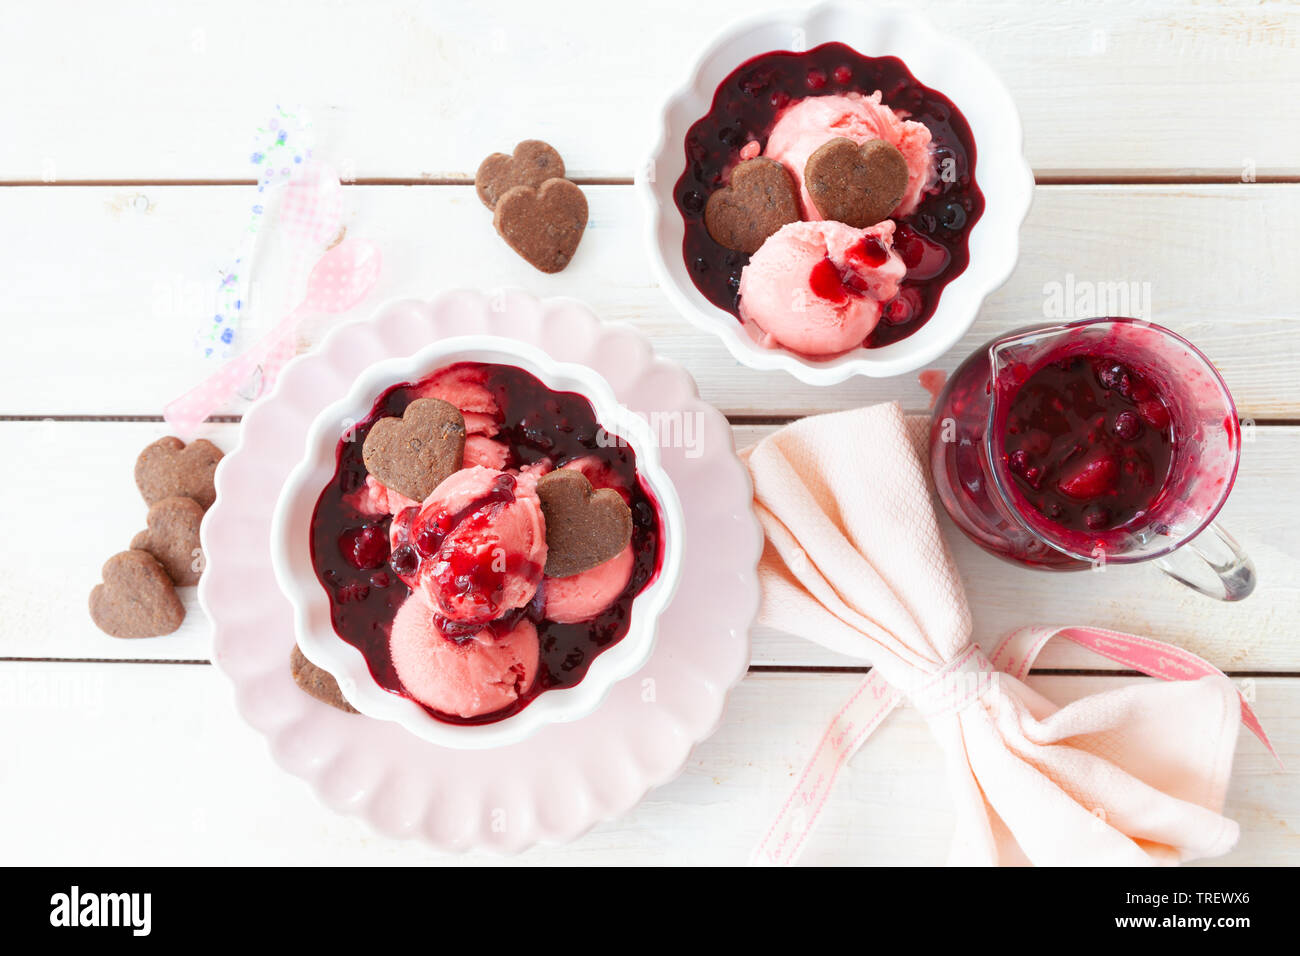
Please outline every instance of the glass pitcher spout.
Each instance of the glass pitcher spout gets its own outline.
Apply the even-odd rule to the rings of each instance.
[[[1033,367],[1039,357],[1069,342],[1071,327],[1066,324],[1033,326],[988,342],[987,350],[992,376],[997,380],[1009,374],[1018,366]]]

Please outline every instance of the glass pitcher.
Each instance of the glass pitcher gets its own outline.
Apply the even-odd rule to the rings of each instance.
[[[1241,433],[1234,402],[1216,369],[1198,349],[1169,329],[1131,318],[1103,318],[1029,328],[993,340],[969,357],[954,373],[937,400],[930,433],[931,465],[939,498],[958,527],[984,549],[1011,562],[1042,569],[1066,571],[1149,560],[1187,586],[1220,600],[1240,600],[1255,586],[1254,566],[1230,535],[1212,523],[1233,486],[1240,455]],[[1122,468],[1131,473],[1137,460],[1151,489],[1140,498],[1122,500],[1121,462],[1109,450],[1143,428],[1166,473],[1163,483],[1150,480],[1150,457],[1138,449],[1124,449]],[[1113,409],[1153,393],[1160,397],[1154,406],[1137,402],[1146,424],[1131,410],[1122,422]],[[1043,449],[1042,468],[1007,446],[1031,441]],[[1091,496],[1078,500],[1083,519],[1072,523],[1063,517],[1060,502],[1075,503],[1068,492]],[[1121,505],[1129,511],[1123,521],[1108,526],[1107,517]],[[1057,411],[1077,398],[1087,416],[1068,404],[1069,421]],[[1033,409],[1051,419],[1026,419],[1020,409]],[[1106,444],[1100,452],[1090,442]]]

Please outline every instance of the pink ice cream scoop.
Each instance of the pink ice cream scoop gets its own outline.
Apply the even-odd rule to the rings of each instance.
[[[833,137],[842,137],[861,143],[876,139],[886,140],[901,152],[908,166],[908,186],[892,216],[905,216],[914,211],[925,191],[935,184],[938,175],[931,149],[931,133],[924,124],[908,120],[881,102],[881,92],[868,96],[855,92],[803,98],[785,108],[780,114],[767,140],[763,154],[784,164],[799,186],[804,219],[818,220],[822,218],[805,187],[803,170],[811,154]]]
[[[390,652],[396,673],[408,693],[419,702],[438,711],[467,718],[495,712],[510,705],[531,688],[539,667],[539,640],[534,624],[522,618],[506,629],[486,628],[459,642],[443,633],[441,616],[417,593],[411,594],[398,611],[392,625]]]
[[[594,618],[612,605],[622,594],[630,581],[636,559],[630,543],[625,549],[613,558],[586,571],[564,578],[546,577],[544,587],[545,617],[558,623],[576,623]]]
[[[363,515],[374,516],[388,514],[395,515],[412,506],[418,506],[418,502],[386,487],[372,475],[367,475],[364,484],[346,497],[347,502]]]
[[[554,470],[554,463],[550,458],[544,457],[534,462],[523,465],[513,473],[516,477],[519,487],[529,494],[535,494],[538,481],[547,474]]]
[[[633,573],[636,560],[631,543],[613,558],[584,572],[564,578],[546,577],[544,583],[545,617],[558,623],[575,623],[592,619],[610,607],[624,592]],[[586,477],[595,489],[612,488],[630,501],[630,492],[607,462],[595,456],[586,456],[566,462],[562,467],[578,471]]]
[[[438,371],[428,378],[413,394],[413,399],[434,397],[458,406],[465,420],[467,434],[491,437],[498,433],[503,416],[499,401],[493,391],[487,384],[487,370],[481,366],[457,364]]]
[[[809,356],[831,356],[861,345],[878,323],[884,304],[896,296],[907,266],[893,249],[894,222],[887,220],[861,231],[834,221],[791,222],[769,236],[742,271],[739,289],[740,318],[762,330],[761,344],[767,347],[782,346]]]
[[[468,434],[465,441],[463,455],[463,466],[468,467],[475,465],[494,470],[505,470],[510,454],[508,447],[502,442],[477,434]]]
[[[392,530],[394,548],[390,561],[404,580],[414,580],[418,593],[460,633],[467,633],[529,603],[541,580],[546,559],[545,521],[536,491],[519,485],[513,475],[473,465],[446,478],[413,514],[408,510],[395,517]]]
[[[481,366],[457,364],[436,372],[413,393],[414,398],[437,398],[455,405],[460,409],[465,422],[467,435],[464,450],[464,467],[477,466],[500,470],[506,467],[509,457],[509,447],[494,438],[499,432],[503,414],[497,396],[487,384],[487,371]]]

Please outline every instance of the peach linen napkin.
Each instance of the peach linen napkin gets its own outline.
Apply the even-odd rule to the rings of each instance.
[[[836,772],[898,701],[906,700],[922,712],[942,746],[957,819],[949,861],[956,864],[1117,865],[1172,863],[1226,853],[1238,839],[1238,825],[1221,815],[1244,703],[1230,680],[1201,659],[1160,642],[1094,629],[1025,628],[1007,637],[990,656],[973,643],[965,593],[939,529],[917,447],[925,447],[926,421],[906,418],[894,403],[799,420],[743,452],[753,478],[755,508],[768,540],[758,569],[763,595],[759,621],[871,664],[869,677],[833,721],[811,762],[755,856],[755,863],[793,863],[821,808]],[[1039,648],[1057,634],[1170,681],[1133,683],[1058,707],[1021,682]]]

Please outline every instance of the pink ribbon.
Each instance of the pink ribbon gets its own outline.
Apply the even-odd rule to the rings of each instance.
[[[832,719],[795,786],[755,852],[753,862],[764,865],[790,865],[799,857],[843,766],[899,703],[908,698],[928,717],[962,708],[980,698],[1002,673],[1023,681],[1046,643],[1058,636],[1147,675],[1167,681],[1193,680],[1208,676],[1227,677],[1218,668],[1196,655],[1169,644],[1134,635],[1098,628],[1029,626],[1009,633],[988,657],[974,643],[935,674],[927,675],[919,686],[903,689],[892,687],[874,668]],[[1282,768],[1282,762],[1245,697],[1238,691],[1242,719]]]
[[[320,290],[346,289],[347,277],[331,277],[333,284],[310,283],[304,301],[243,353],[230,360],[193,389],[166,405],[163,417],[187,439],[214,411],[224,405],[261,367],[260,393],[270,389],[281,366],[294,354],[293,334],[300,319],[311,312],[342,311],[347,304],[330,302]],[[313,162],[303,165],[286,185],[280,188],[280,199],[272,231],[287,245],[287,275],[283,277],[289,288],[296,287],[307,272],[307,266],[339,235],[342,221],[342,190],[337,174],[325,164]]]

